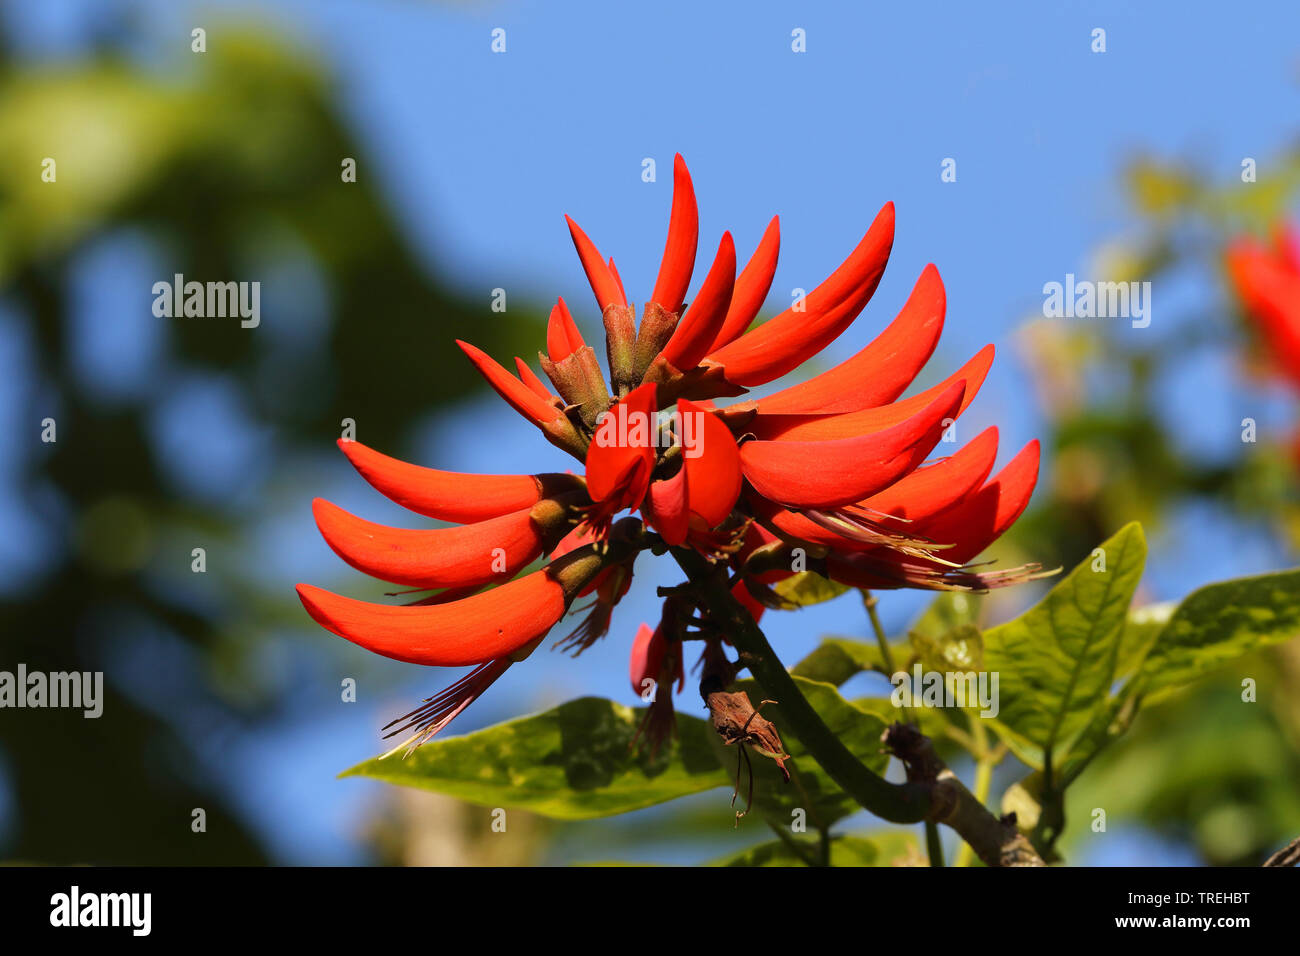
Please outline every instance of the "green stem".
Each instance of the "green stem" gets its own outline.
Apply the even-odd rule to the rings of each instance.
[[[943,850],[937,823],[928,819],[925,822],[925,832],[928,855],[931,867],[944,867]]]
[[[898,823],[915,823],[925,818],[930,808],[930,788],[912,783],[892,784],[866,767],[833,733],[808,702],[747,610],[737,601],[712,567],[696,553],[675,547],[672,553],[692,583],[698,586],[703,603],[739,651],[742,665],[749,669],[762,688],[764,695],[780,703],[784,723],[835,782],[864,808],[887,821]]]
[[[892,676],[897,673],[890,643],[879,617],[877,610],[878,599],[869,591],[863,588],[862,593],[863,603],[868,614],[887,674]],[[924,824],[928,857],[931,867],[944,867],[943,850],[937,823],[928,818]]]
[[[875,595],[864,589],[862,592],[864,605],[868,613],[876,639],[882,655],[882,660],[887,670],[887,674],[891,676],[897,672],[894,663],[891,647],[878,615],[876,608],[878,602]]]

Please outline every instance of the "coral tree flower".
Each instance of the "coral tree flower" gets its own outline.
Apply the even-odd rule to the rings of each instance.
[[[605,370],[562,298],[551,311],[539,363],[549,385],[520,357],[511,371],[471,344],[457,343],[495,391],[553,444],[573,454],[581,474],[462,475],[403,463],[352,441],[339,442],[353,466],[376,490],[417,514],[451,524],[413,531],[379,526],[318,499],[313,509],[324,540],[342,559],[369,576],[431,593],[406,605],[371,604],[300,584],[302,604],[321,626],[378,654],[414,663],[475,669],[400,721],[413,747],[442,729],[514,663],[527,657],[579,598],[590,598],[586,620],[563,643],[577,653],[608,632],[613,609],[629,590],[635,558],[645,550],[690,549],[734,574],[733,594],[756,619],[780,603],[770,588],[806,559],[810,570],[854,587],[981,590],[1025,580],[1038,566],[994,572],[969,564],[1019,517],[1030,497],[1037,477],[1038,445],[1032,441],[995,474],[999,437],[992,427],[951,455],[934,455],[944,434],[975,398],[994,358],[988,345],[939,384],[900,399],[934,352],[945,318],[945,291],[937,269],[927,265],[895,320],[849,359],[796,385],[759,397],[749,392],[798,368],[845,332],[870,300],[884,272],[894,239],[894,208],[886,204],[840,267],[796,305],[754,326],[775,275],[781,233],[774,217],[743,266],[730,233],[723,233],[709,268],[688,304],[699,239],[697,204],[689,172],[678,155],[669,227],[658,277],[638,320],[614,265],[574,221],[566,220],[605,329]],[[683,682],[683,640],[703,640],[707,659],[719,662],[727,636],[680,589],[667,596],[658,628],[643,626],[633,642],[630,675],[637,693],[650,680],[659,688],[647,722],[654,742],[672,729],[671,684]]]
[[[1244,314],[1257,333],[1268,362],[1277,375],[1285,379],[1296,393],[1300,395],[1300,232],[1283,224],[1275,226],[1271,245],[1267,245],[1252,237],[1242,237],[1232,242],[1226,251],[1225,260],[1229,277],[1241,302]],[[1290,441],[1293,459],[1300,465],[1300,430]]]
[[[1226,261],[1228,272],[1244,307],[1245,314],[1260,334],[1264,345],[1278,371],[1287,378],[1296,390],[1300,392],[1300,232],[1280,224],[1275,230],[1271,247],[1249,237],[1237,239],[1227,248]]]

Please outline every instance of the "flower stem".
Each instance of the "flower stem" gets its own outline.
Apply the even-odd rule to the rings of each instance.
[[[863,602],[869,616],[876,639],[880,649],[887,674],[891,676],[897,672],[895,667],[891,648],[887,637],[879,618],[876,608],[878,601],[875,595],[864,589],[862,591]]]
[[[765,696],[780,703],[784,723],[835,782],[864,808],[887,821],[898,823],[914,823],[924,820],[930,808],[929,788],[913,783],[895,784],[887,781],[865,766],[833,733],[808,702],[750,614],[729,591],[725,579],[698,554],[674,547],[672,553],[692,583],[697,586],[704,606],[724,630],[740,654],[741,663],[749,669],[762,688]]]

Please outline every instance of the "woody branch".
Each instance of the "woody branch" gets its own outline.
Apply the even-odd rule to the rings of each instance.
[[[835,782],[868,811],[892,823],[913,823],[929,819],[952,827],[988,866],[1040,866],[1045,864],[1010,820],[996,818],[968,791],[936,755],[929,740],[914,728],[899,724],[886,731],[884,743],[907,766],[908,782],[893,784],[869,769],[839,740],[808,702],[748,611],[731,595],[723,568],[711,565],[695,552],[677,548],[671,553],[696,588],[707,613],[723,628],[739,653],[739,665],[749,669],[761,687],[764,696],[780,702],[785,726],[799,741]]]

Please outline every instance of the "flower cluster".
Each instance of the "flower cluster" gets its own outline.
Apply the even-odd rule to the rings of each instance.
[[[893,245],[895,209],[887,203],[843,265],[792,307],[751,329],[773,281],[780,239],[775,217],[739,272],[732,236],[724,232],[708,272],[687,306],[698,241],[697,203],[687,167],[678,155],[668,236],[657,281],[638,322],[615,266],[571,219],[568,227],[604,322],[607,375],[562,298],[552,310],[539,362],[550,386],[519,357],[512,372],[469,343],[458,344],[495,391],[549,440],[581,462],[582,474],[465,475],[405,464],[353,441],[340,441],[341,450],[372,487],[410,510],[454,525],[430,530],[403,530],[372,524],[318,499],[314,506],[318,527],[331,548],[356,569],[382,580],[435,593],[402,607],[366,603],[303,584],[297,590],[310,616],[331,632],[387,657],[426,665],[475,667],[469,675],[404,718],[394,734],[413,729],[412,746],[439,732],[513,663],[528,657],[580,596],[593,596],[585,621],[563,643],[577,653],[607,632],[614,607],[627,592],[639,553],[684,550],[730,572],[733,594],[757,620],[766,608],[783,606],[771,585],[803,569],[856,588],[985,589],[1027,579],[1037,566],[994,572],[968,564],[1020,516],[1037,481],[1038,445],[1032,441],[991,478],[999,437],[991,427],[950,456],[930,459],[945,432],[973,401],[993,361],[988,345],[941,383],[900,400],[934,350],[945,319],[945,291],[936,267],[927,265],[896,319],[853,357],[805,381],[758,398],[749,391],[793,371],[843,333],[874,295]],[[703,640],[705,660],[722,661],[726,636],[682,588],[668,595],[658,627],[642,627],[632,647],[631,677],[636,690],[682,684],[684,639]],[[652,737],[671,728],[671,694],[658,693],[651,709]]]

